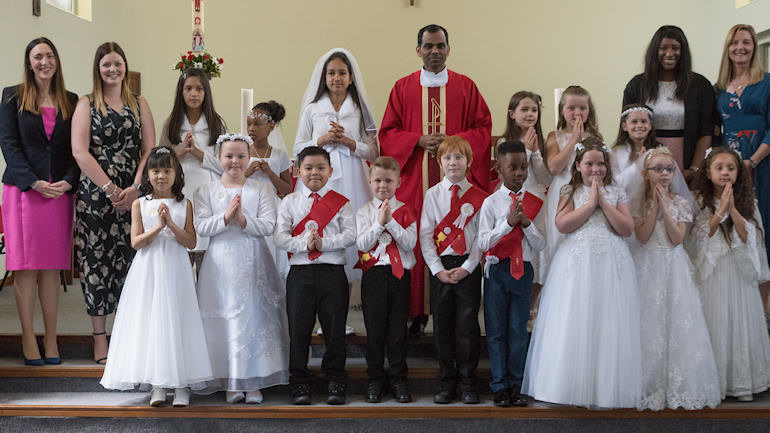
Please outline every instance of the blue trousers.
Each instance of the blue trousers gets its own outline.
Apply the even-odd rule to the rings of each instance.
[[[533,268],[529,262],[524,262],[524,274],[518,281],[510,275],[510,257],[490,267],[489,277],[485,278],[484,293],[484,314],[487,343],[492,377],[490,388],[493,392],[514,386],[521,386],[526,359],[528,342],[527,324],[530,310],[533,276]]]

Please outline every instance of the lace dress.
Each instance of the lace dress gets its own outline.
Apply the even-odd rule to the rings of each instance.
[[[697,270],[696,277],[702,293],[703,308],[715,356],[721,391],[721,397],[749,395],[765,391],[770,385],[770,346],[758,284],[770,278],[761,228],[746,220],[747,242],[743,244],[734,228],[731,237],[732,241],[728,242],[720,229],[710,238],[708,222],[713,213],[707,206],[698,214],[686,247]],[[759,213],[755,206],[755,219],[761,224]],[[714,204],[715,208],[720,207],[718,198]]]
[[[625,241],[612,230],[602,210],[598,206],[587,221],[563,240],[555,253],[541,297],[539,313],[533,332],[526,363],[522,391],[538,400],[588,407],[616,408],[638,406],[641,393],[640,333],[638,292],[634,264]],[[625,193],[617,187],[607,186],[601,192],[610,204],[627,201]],[[575,191],[573,202],[576,209],[586,204],[589,196],[589,189],[581,185]],[[572,186],[566,185],[560,191],[562,197],[569,196]]]
[[[186,249],[177,241],[169,228],[164,228],[150,244],[138,250],[128,273],[112,331],[109,355],[101,383],[105,388],[123,390],[132,389],[138,384],[143,390],[153,386],[168,388],[190,387],[194,389],[201,388],[206,380],[210,380],[212,372],[195,292],[195,284]],[[150,230],[158,225],[158,205],[165,202],[176,225],[184,227],[186,220],[187,199],[179,202],[173,199],[150,199],[143,197],[139,198],[144,231]]]
[[[288,346],[289,342],[284,285],[280,278],[265,237],[273,232],[275,221],[275,209],[272,188],[248,178],[242,189],[227,188],[218,180],[201,187],[195,194],[196,231],[210,237],[209,247],[202,263],[198,283],[198,298],[215,380],[209,381],[203,393],[211,393],[223,390],[236,391],[249,391],[288,383]],[[236,222],[224,225],[224,213],[235,194],[241,194],[243,210],[248,222],[243,230]]]
[[[706,406],[715,407],[720,403],[721,398],[715,360],[697,286],[694,281],[693,267],[682,245],[673,246],[666,233],[663,216],[659,211],[654,229],[648,241],[632,249],[633,257],[636,263],[640,297],[641,315],[642,379],[642,397],[640,409],[660,410],[666,408],[700,409]],[[692,211],[686,200],[676,195],[669,204],[670,213],[676,221],[690,223],[693,219]]]
[[[561,188],[569,182],[574,164],[575,154],[574,151],[565,170],[554,176],[548,191],[553,193],[546,195],[547,206],[546,209],[546,247],[541,255],[540,264],[540,273],[543,278],[548,275],[548,269],[559,244],[563,240],[564,235],[560,233],[556,227],[555,222],[559,201]],[[560,152],[567,145],[572,134],[563,130],[557,130],[555,133]],[[588,137],[588,134],[584,134],[583,138]]]

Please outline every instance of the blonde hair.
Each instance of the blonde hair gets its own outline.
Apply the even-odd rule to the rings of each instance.
[[[396,172],[397,176],[400,177],[400,167],[396,159],[392,157],[386,156],[380,156],[371,164],[371,168],[378,167],[382,169]]]
[[[125,65],[125,75],[121,84],[121,98],[129,107],[131,111],[140,123],[138,102],[136,97],[131,91],[129,87],[127,78],[129,71],[128,64],[124,53],[121,47],[115,42],[106,42],[99,46],[96,51],[94,58],[93,69],[93,91],[88,96],[93,102],[94,108],[100,112],[103,116],[107,116],[107,105],[104,100],[103,85],[99,64],[101,59],[108,54],[114,52],[120,55]]]
[[[750,34],[754,48],[753,49],[749,72],[750,76],[750,80],[749,85],[755,84],[762,80],[764,75],[764,71],[759,58],[758,53],[759,46],[756,34],[752,26],[745,24],[736,24],[728,32],[725,41],[723,49],[716,87],[725,90],[733,77],[733,73],[732,62],[729,57],[729,48],[736,34],[740,31],[746,31]]]

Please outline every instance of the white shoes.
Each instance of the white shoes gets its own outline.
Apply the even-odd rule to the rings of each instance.
[[[150,394],[150,406],[155,407],[161,406],[166,403],[167,393],[166,388],[154,387]]]
[[[738,401],[743,402],[752,402],[753,400],[753,395],[751,394],[748,395],[744,395],[736,397]]]
[[[258,404],[263,402],[263,396],[260,390],[253,390],[255,391],[250,391],[246,393],[245,399],[245,403],[250,404]]]
[[[175,390],[174,397],[172,405],[175,407],[185,407],[189,405],[190,395],[190,391],[186,388],[176,388]]]
[[[245,396],[243,392],[236,392],[226,391],[226,402],[232,404],[238,403],[244,401]]]
[[[352,335],[356,334],[356,329],[346,324],[345,327],[345,335]],[[323,332],[321,327],[319,327],[316,333],[318,335],[323,335]]]

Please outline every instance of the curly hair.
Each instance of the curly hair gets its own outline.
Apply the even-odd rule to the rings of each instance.
[[[733,188],[735,209],[747,220],[752,221],[759,229],[760,225],[754,216],[755,212],[754,194],[750,178],[742,161],[736,152],[726,147],[713,147],[709,155],[702,161],[692,185],[693,189],[701,198],[701,209],[709,208],[712,213],[716,212],[715,200],[718,194],[716,189],[708,174],[710,167],[717,155],[728,154],[733,157],[737,170],[737,176]],[[728,243],[732,242],[733,221],[729,217],[724,223],[720,224],[720,230]]]

